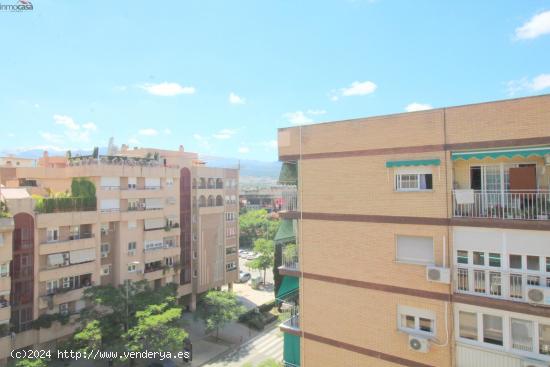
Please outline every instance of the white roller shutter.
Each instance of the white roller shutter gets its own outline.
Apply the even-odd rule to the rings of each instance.
[[[148,188],[157,188],[161,186],[160,182],[160,178],[145,178],[145,187]]]
[[[70,260],[71,264],[74,264],[86,262],[95,260],[95,249],[91,248],[93,249],[88,249],[72,251],[70,253]]]
[[[144,220],[144,224],[145,230],[148,230],[162,228],[164,227],[166,222],[165,222],[164,218],[155,218],[153,219],[146,219]]]
[[[136,177],[128,177],[128,184],[131,185],[136,185],[137,181]]]
[[[146,205],[146,209],[162,209],[163,207],[162,199],[160,198],[146,198],[145,201]]]
[[[403,236],[397,236],[396,260],[398,261],[415,263],[430,264],[434,264],[434,259],[433,238],[427,237]]]
[[[100,202],[100,210],[103,211],[118,211],[120,208],[120,203],[119,199],[102,199]]]
[[[61,265],[65,264],[64,263],[64,257],[62,253],[57,253],[59,254],[54,254],[48,255],[47,259],[47,263],[49,267],[53,267]]]
[[[120,177],[101,177],[100,184],[101,187],[120,187]]]

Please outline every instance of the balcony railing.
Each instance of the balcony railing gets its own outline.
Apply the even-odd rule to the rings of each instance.
[[[460,293],[492,297],[522,302],[527,302],[526,291],[528,286],[533,286],[550,287],[550,274],[545,274],[538,272],[513,271],[513,269],[507,270],[496,268],[476,267],[460,266],[459,264],[455,270],[455,292]]]
[[[283,321],[282,320],[281,326],[287,328],[298,330],[300,330],[299,305],[295,305],[283,304],[282,309],[281,317]]]
[[[454,217],[491,218],[500,219],[523,220],[548,220],[550,216],[550,190],[518,191],[491,191],[453,190],[453,201]]]
[[[295,244],[288,244],[282,248],[282,258],[281,267],[285,269],[292,270],[299,270],[299,258],[298,249]]]
[[[295,186],[290,185],[285,187],[282,191],[282,202],[281,211],[297,211],[298,209],[298,201],[297,190],[296,186]]]
[[[53,244],[57,244],[72,241],[76,241],[76,240],[93,238],[95,234],[91,233],[79,233],[81,234],[77,234],[69,235],[67,238],[55,240],[50,240],[46,239],[46,241],[39,243],[44,245]]]

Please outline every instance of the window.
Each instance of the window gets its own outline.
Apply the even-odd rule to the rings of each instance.
[[[77,226],[70,226],[69,233],[70,231],[70,237],[68,237],[72,240],[79,239],[80,237],[80,226],[76,225]]]
[[[128,177],[128,189],[136,189],[136,181],[137,181],[136,177]]]
[[[427,237],[403,236],[398,234],[397,239],[397,252],[396,260],[400,262],[423,264],[434,264],[433,238]]]
[[[468,264],[468,251],[458,250],[457,253],[457,263],[462,264]]]
[[[136,251],[137,245],[135,241],[133,241],[128,243],[128,254],[131,255],[135,255]]]
[[[169,257],[170,258],[165,258],[165,265],[168,266],[173,266],[173,258]]]
[[[497,253],[489,253],[489,266],[494,267],[500,267],[501,265],[501,255]]]
[[[546,257],[546,272],[550,272],[550,257]]]
[[[529,256],[528,254],[527,259],[527,269],[529,270],[540,271],[540,266],[539,259],[541,259],[537,256]]]
[[[129,273],[136,272],[137,270],[137,264],[135,263],[132,263],[128,264],[127,268]]]
[[[236,263],[237,262],[230,262],[226,264],[226,271],[231,271],[236,269],[237,268]]]
[[[110,250],[110,246],[109,243],[103,243],[101,246],[101,257],[103,258],[108,256]]]
[[[137,228],[137,222],[135,221],[128,221],[128,229],[131,229],[129,230]]]
[[[486,343],[498,345],[503,346],[503,324],[502,317],[498,316],[483,314],[483,341]]]
[[[9,263],[8,262],[0,264],[0,277],[8,277],[9,275]]]
[[[106,235],[109,231],[109,223],[101,223],[100,230],[101,230],[101,234]]]
[[[539,353],[545,355],[550,355],[550,325],[540,324],[539,325]]]
[[[533,322],[530,321],[512,318],[511,321],[511,328],[512,348],[517,350],[533,352]]]
[[[50,280],[46,282],[46,289],[48,294],[51,294],[55,292],[55,290],[59,288],[59,282],[56,278],[56,280]]]
[[[59,229],[57,228],[48,228],[47,231],[47,242],[53,242],[58,241],[59,237]]]
[[[101,268],[101,276],[105,276],[110,274],[111,272],[111,264],[107,264],[109,265],[103,265]]]
[[[66,288],[70,288],[71,286],[71,280],[73,280],[69,277],[64,277],[63,280],[63,286],[61,287]]]
[[[486,255],[482,252],[478,252],[474,251],[473,254],[473,264],[475,265],[479,265],[484,266],[485,264],[484,260],[485,256]]]
[[[478,331],[477,328],[477,314],[475,313],[460,311],[459,314],[459,337],[472,340],[477,340]]]
[[[62,315],[68,315],[69,313],[69,307],[68,303],[61,303],[63,304],[59,304],[59,313]]]
[[[431,311],[404,306],[398,306],[398,327],[401,331],[424,334],[434,334],[435,330],[435,315]]]
[[[522,259],[521,255],[510,255],[509,258],[509,267],[512,269],[522,269]]]
[[[226,255],[228,255],[233,254],[237,252],[237,248],[235,247],[228,247],[230,248],[226,248]]]
[[[174,185],[173,184],[174,182],[172,177],[167,177],[166,180],[166,186],[170,187]]]
[[[413,191],[432,190],[433,186],[432,174],[416,173],[397,173],[395,177],[395,187],[396,191]]]
[[[144,242],[144,250],[147,251],[151,251],[163,248],[163,241],[161,240],[149,240]]]

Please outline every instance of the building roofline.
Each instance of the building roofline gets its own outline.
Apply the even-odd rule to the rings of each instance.
[[[373,120],[385,119],[404,115],[426,113],[432,113],[452,109],[489,104],[496,104],[513,101],[531,99],[550,97],[550,93],[546,93],[537,95],[504,99],[498,100],[479,102],[441,107],[425,110],[406,112],[400,112],[381,115],[376,115],[340,120],[336,120],[293,126],[278,128],[278,131],[282,131],[304,127],[311,127],[319,125],[346,123]]]

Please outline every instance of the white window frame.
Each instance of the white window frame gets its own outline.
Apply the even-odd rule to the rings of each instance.
[[[137,272],[137,264],[135,263],[128,263],[127,266],[128,273],[133,273]]]
[[[539,324],[550,326],[550,322],[547,318],[489,308],[463,304],[456,304],[454,312],[455,324],[455,335],[456,341],[460,344],[465,344],[508,353],[525,358],[530,358],[550,362],[550,355],[539,354]],[[533,352],[519,350],[512,348],[512,339],[511,318],[533,322],[533,341],[532,348]],[[501,317],[503,326],[503,346],[483,342],[483,314]],[[459,311],[474,313],[477,314],[477,340],[473,340],[460,337]]]
[[[55,280],[50,280],[46,281],[46,289],[48,293],[52,292],[59,288],[59,280],[57,279],[53,279]]]
[[[47,228],[47,242],[49,243],[58,242],[59,240],[59,227],[53,227],[51,228]]]
[[[10,275],[10,264],[11,263],[8,262],[0,264],[0,277],[9,277]]]
[[[62,278],[62,288],[66,289],[71,287],[71,277],[66,277]]]
[[[111,273],[111,269],[112,265],[110,264],[106,264],[108,265],[102,265],[101,268],[101,276],[105,276],[110,274]]]
[[[110,244],[108,243],[102,243],[100,248],[101,252],[101,257],[103,258],[108,257],[108,256],[110,252]],[[104,249],[105,245],[107,248],[107,250],[105,252]]]
[[[430,337],[435,337],[436,333],[436,313],[430,310],[416,308],[408,306],[398,305],[397,314],[397,321],[398,329],[408,334],[419,335]],[[420,329],[420,318],[426,319],[431,321],[431,327],[432,331],[428,332]],[[414,317],[415,323],[414,328],[410,328],[402,324],[402,320],[403,316],[410,316]]]
[[[62,315],[68,315],[69,313],[69,304],[67,303],[62,303],[58,305],[59,309],[59,313]]]
[[[396,169],[394,176],[394,190],[397,192],[428,192],[433,191],[434,181],[434,176],[432,167],[422,167],[410,168]],[[405,188],[401,187],[402,181],[402,176],[406,175],[416,176],[417,185],[413,188]],[[420,178],[421,175],[432,175],[432,189],[421,189],[420,186],[421,179]]]

